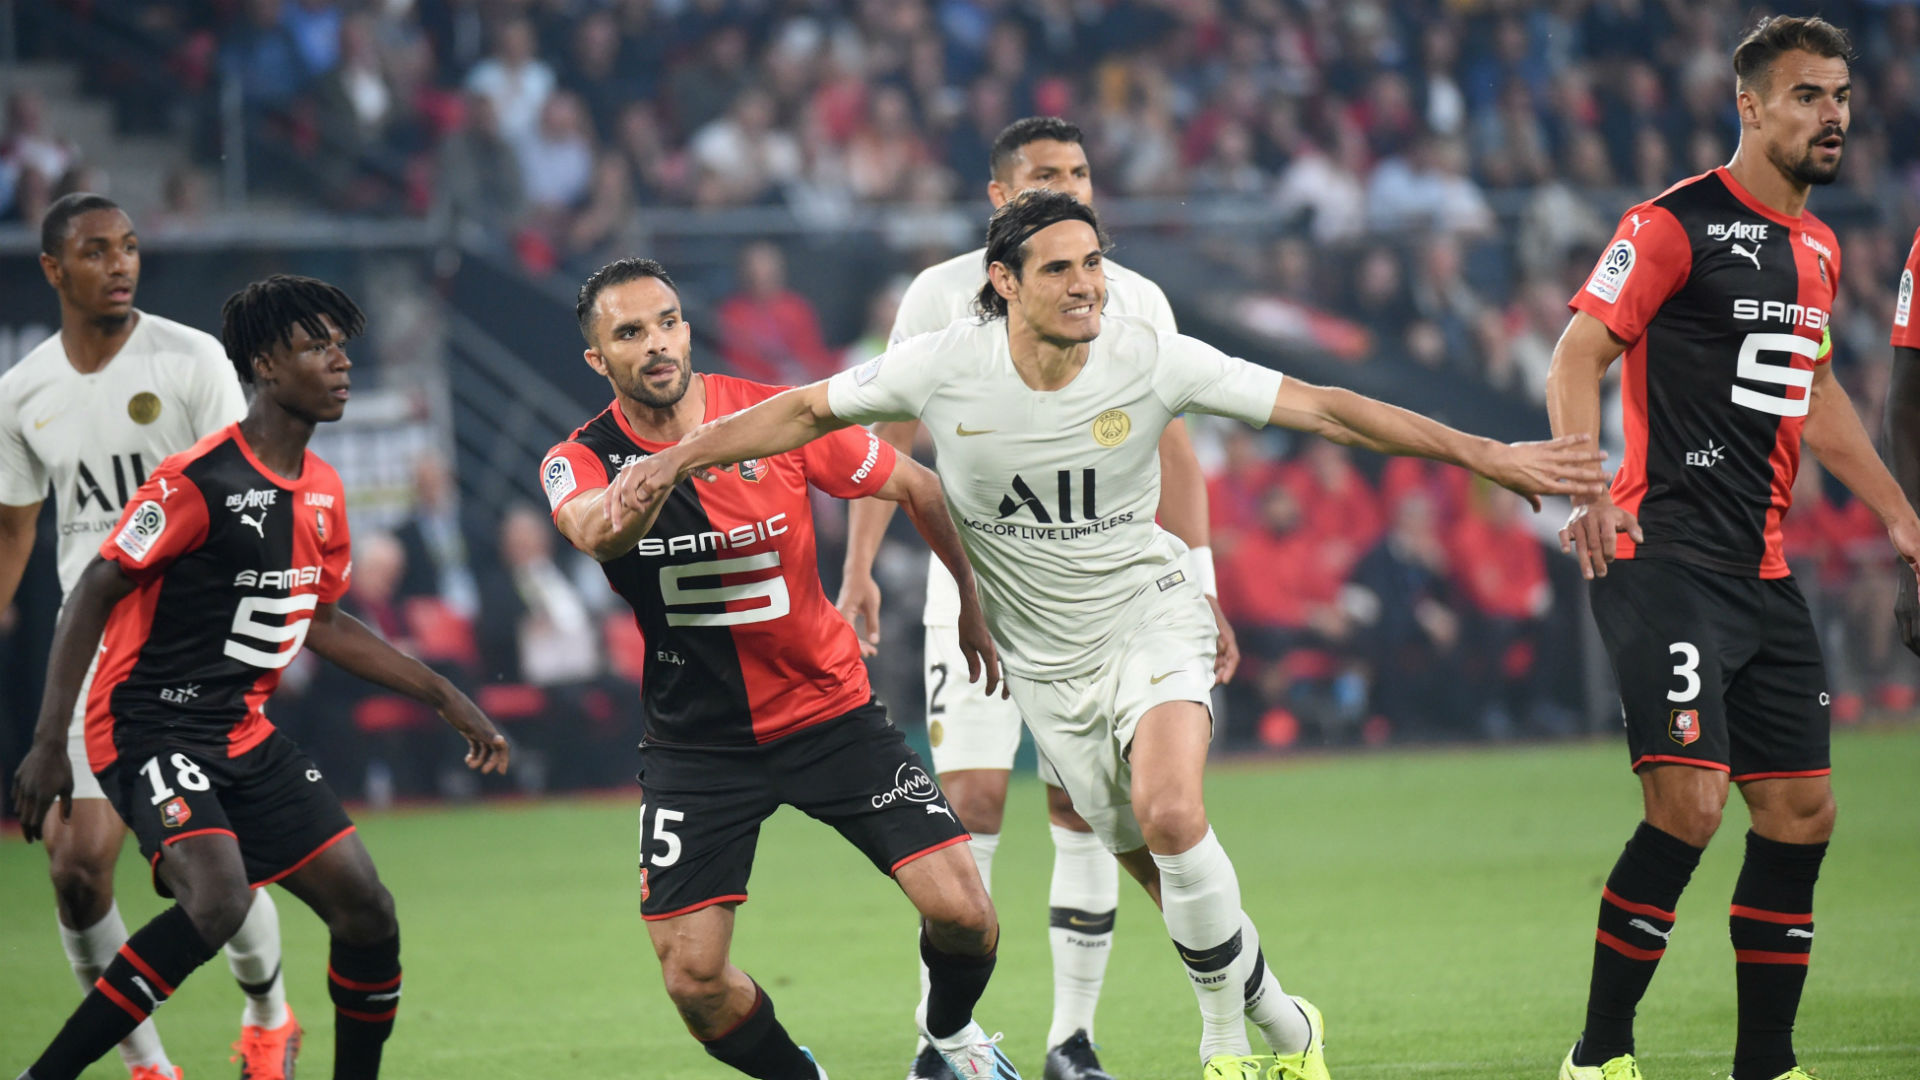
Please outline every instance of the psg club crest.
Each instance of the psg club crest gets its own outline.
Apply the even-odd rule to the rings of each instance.
[[[1697,708],[1687,710],[1673,710],[1670,715],[1669,736],[1673,741],[1682,746],[1690,745],[1698,740],[1701,734]]]
[[[758,483],[766,474],[766,466],[758,459],[748,459],[738,463],[736,468],[739,476],[745,481]]]
[[[166,828],[173,829],[178,828],[191,819],[191,811],[183,797],[176,796],[161,808],[161,816],[163,824]]]

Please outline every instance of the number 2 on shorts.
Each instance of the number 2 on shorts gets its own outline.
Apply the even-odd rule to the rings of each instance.
[[[170,756],[176,775],[176,782],[187,791],[201,792],[209,789],[211,783],[199,766],[183,754],[175,753]],[[166,784],[160,760],[157,756],[150,759],[140,770],[150,783],[154,793],[151,799],[151,805],[158,805],[175,796],[175,790]]]
[[[1673,667],[1673,674],[1684,680],[1684,688],[1677,690],[1669,690],[1667,696],[1669,701],[1678,703],[1690,701],[1697,697],[1701,689],[1701,681],[1697,671],[1700,660],[1700,653],[1696,646],[1687,642],[1675,642],[1669,646],[1669,653],[1680,657],[1680,662]]]

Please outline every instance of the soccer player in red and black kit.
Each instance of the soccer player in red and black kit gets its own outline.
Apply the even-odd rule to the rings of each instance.
[[[263,706],[303,644],[346,670],[434,706],[469,743],[468,766],[503,772],[509,748],[486,716],[446,680],[335,608],[351,573],[347,511],[338,474],[306,448],[316,425],[343,415],[351,366],[342,345],[364,327],[362,312],[338,288],[307,278],[276,276],[249,286],[226,301],[222,339],[241,379],[256,388],[248,415],[165,460],[137,492],[68,599],[57,627],[35,744],[17,773],[15,799],[27,839],[34,840],[56,800],[65,814],[73,779],[64,746],[66,726],[97,645],[100,655],[85,712],[89,764],[152,865],[156,890],[179,901],[134,933],[23,1080],[72,1080],[156,1009],[237,930],[257,888],[276,881],[314,909],[330,931],[329,988],[336,1007],[335,1080],[375,1078],[400,995],[399,940],[392,902],[350,820],[310,759],[267,720]]]
[[[1886,418],[1889,453],[1895,473],[1908,500],[1920,505],[1920,311],[1915,310],[1916,279],[1920,277],[1920,230],[1917,230],[1898,283],[1891,339],[1895,357]],[[1920,595],[1915,582],[1902,578],[1896,600],[1896,621],[1903,641],[1910,650],[1920,655]]]
[[[1548,399],[1554,435],[1598,431],[1600,377],[1624,350],[1625,456],[1609,494],[1578,501],[1561,537],[1590,578],[1594,615],[1619,683],[1632,763],[1643,787],[1645,815],[1602,890],[1586,1027],[1559,1072],[1563,1080],[1637,1079],[1631,1020],[1673,931],[1676,903],[1720,821],[1730,782],[1739,784],[1753,822],[1729,915],[1737,972],[1738,1030],[1731,1076],[1741,1080],[1802,1079],[1790,1039],[1813,940],[1813,890],[1836,815],[1829,780],[1829,695],[1818,638],[1780,545],[1802,441],[1879,516],[1907,562],[1920,558],[1920,520],[1881,461],[1829,363],[1829,318],[1842,262],[1835,235],[1805,208],[1809,188],[1837,176],[1849,121],[1849,42],[1844,32],[1817,18],[1774,17],[1759,23],[1733,52],[1742,139],[1730,163],[1629,208],[1590,279],[1571,302],[1574,315],[1554,353]]]
[[[612,587],[631,604],[646,641],[645,734],[640,750],[640,904],[668,991],[690,1032],[720,1061],[762,1080],[814,1080],[825,1075],[783,1029],[764,990],[728,960],[736,907],[745,900],[759,825],[785,803],[836,828],[900,887],[924,918],[920,947],[934,983],[920,1024],[959,1075],[980,1080],[1018,1080],[1016,1071],[971,1016],[994,966],[998,919],[965,844],[968,838],[936,784],[872,695],[853,629],[826,597],[819,580],[808,487],[845,499],[874,495],[899,502],[962,585],[961,639],[972,677],[998,682],[997,658],[935,475],[864,430],[852,429],[778,457],[747,461],[672,488],[641,512],[630,513],[604,495],[623,468],[671,446],[697,427],[774,395],[784,388],[692,371],[690,334],[673,281],[653,260],[624,259],[600,268],[581,287],[576,308],[588,363],[614,387],[614,403],[547,454],[541,473],[557,526],[574,545],[600,562]]]

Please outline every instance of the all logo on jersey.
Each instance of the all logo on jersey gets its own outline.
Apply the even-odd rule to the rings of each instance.
[[[149,500],[142,503],[131,515],[116,537],[115,542],[125,553],[137,561],[143,560],[164,532],[168,520],[160,502]]]
[[[1109,409],[1098,415],[1092,423],[1092,433],[1095,440],[1100,446],[1109,448],[1117,446],[1127,438],[1131,428],[1130,418],[1125,411],[1118,409]]]
[[[1682,746],[1691,745],[1701,737],[1698,709],[1685,710],[1672,710],[1670,715],[1669,736],[1673,741]]]
[[[577,489],[577,482],[571,462],[565,457],[556,455],[548,460],[542,470],[542,482],[552,510],[557,509],[563,499]]]
[[[133,396],[128,403],[128,415],[136,424],[147,425],[158,419],[162,411],[162,403],[160,398],[152,392],[144,391]]]
[[[112,454],[111,461],[116,500],[111,500],[86,462],[80,462],[75,475],[75,513],[85,512],[91,502],[97,502],[101,510],[110,513],[118,511],[126,505],[134,492],[147,481],[143,459],[138,452],[124,456]]]
[[[1894,325],[1903,328],[1909,325],[1911,309],[1915,286],[1914,274],[1911,269],[1905,269],[1901,275],[1894,318]]]
[[[1604,254],[1586,286],[1586,291],[1608,303],[1616,302],[1636,263],[1637,253],[1633,242],[1625,237],[1614,242]]]
[[[998,506],[998,518],[1004,520],[1025,509],[1039,524],[1054,524],[1056,520],[1048,507],[1022,477],[1016,473],[1010,484],[1011,491],[1003,496]],[[1074,523],[1075,486],[1073,470],[1059,470],[1056,475],[1057,501],[1054,508],[1058,515],[1058,524]],[[1095,469],[1081,469],[1080,511],[1083,521],[1097,518]]]
[[[191,810],[184,797],[176,796],[161,807],[161,819],[164,826],[169,829],[176,829],[185,824],[192,816]]]

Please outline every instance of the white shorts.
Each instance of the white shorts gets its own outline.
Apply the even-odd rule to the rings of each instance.
[[[73,787],[72,797],[76,799],[106,799],[105,795],[90,767],[85,738],[85,713],[95,669],[91,665],[84,678],[69,726],[67,749],[72,773]]]
[[[1129,752],[1139,720],[1153,707],[1171,701],[1193,701],[1208,707],[1218,633],[1210,609],[1196,591],[1181,590],[1151,599],[1139,627],[1121,638],[1105,663],[1087,675],[1041,682],[1009,674],[1013,698],[1028,723],[1044,763],[1049,761],[1077,811],[1112,852],[1121,853],[1144,847],[1144,838],[1131,805]]]
[[[925,706],[932,761],[936,774],[975,769],[1012,769],[1021,738],[1021,712],[1013,700],[1000,698],[998,687],[991,698],[984,693],[984,683],[967,682],[967,662],[959,644],[956,625],[928,625],[924,628]],[[1042,780],[1056,787],[1061,784],[1043,753],[1037,769]]]

